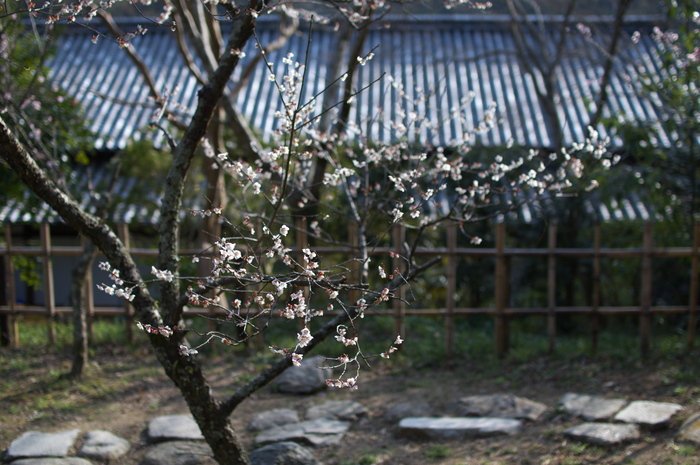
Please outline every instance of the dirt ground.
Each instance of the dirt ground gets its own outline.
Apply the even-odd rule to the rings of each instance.
[[[340,445],[313,450],[314,454],[327,465],[512,464],[572,465],[579,464],[700,464],[700,451],[692,446],[675,441],[674,434],[684,419],[700,408],[700,376],[695,357],[649,362],[645,364],[582,359],[565,361],[543,358],[525,362],[495,362],[478,364],[464,360],[456,362],[450,367],[412,367],[404,363],[384,363],[363,371],[359,391],[329,390],[310,396],[283,395],[266,388],[244,402],[234,413],[232,421],[246,445],[252,450],[254,435],[245,428],[253,414],[267,409],[289,407],[297,409],[301,416],[308,406],[332,399],[353,399],[368,407],[370,415],[355,423]],[[98,349],[85,381],[71,383],[62,375],[69,370],[69,356],[44,349],[0,349],[0,450],[6,449],[11,441],[27,430],[54,431],[75,428],[83,430],[106,429],[129,440],[135,446],[121,465],[137,464],[145,449],[143,434],[147,421],[159,415],[187,413],[186,405],[147,349],[106,348]],[[535,400],[553,407],[546,421],[528,424],[518,436],[434,443],[408,441],[397,437],[393,425],[382,418],[388,408],[399,402],[425,400],[440,414],[448,415],[458,398],[469,395],[508,392]],[[608,449],[569,441],[560,432],[577,423],[562,416],[555,409],[558,399],[568,391],[627,398],[677,402],[686,408],[674,418],[670,430],[645,434],[637,443]],[[205,360],[211,371],[214,390],[222,396],[233,391],[239,381],[249,379],[260,365],[256,357],[228,356],[209,357]]]

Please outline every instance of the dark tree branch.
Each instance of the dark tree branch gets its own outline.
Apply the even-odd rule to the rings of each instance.
[[[38,196],[48,204],[74,229],[87,237],[102,251],[113,267],[120,270],[122,279],[128,283],[139,283],[143,281],[137,268],[129,253],[112,229],[99,218],[82,210],[77,202],[67,194],[40,168],[36,162],[24,149],[0,116],[0,156],[27,186]],[[134,290],[135,299],[133,303],[143,321],[156,326],[162,323],[161,316],[155,307],[154,302],[145,286],[137,286]]]
[[[230,397],[220,405],[220,414],[227,417],[237,406],[252,394],[266,385],[278,376],[286,369],[292,365],[291,357],[287,357],[275,363],[251,381],[240,388]],[[353,307],[339,314],[312,334],[313,338],[307,346],[299,350],[299,354],[307,354],[332,334],[336,332],[338,326],[346,323],[358,315],[357,309]],[[420,266],[413,267],[408,275],[395,277],[386,286],[391,292],[413,280],[420,274],[441,261],[442,257],[436,257]]]

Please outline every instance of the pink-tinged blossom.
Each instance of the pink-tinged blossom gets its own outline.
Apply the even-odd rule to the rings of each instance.
[[[700,47],[696,47],[694,51],[691,53],[687,55],[688,60],[695,63],[700,62]]]
[[[195,349],[188,348],[188,347],[184,345],[180,345],[178,351],[180,355],[187,356],[194,355],[198,353],[199,352]]]
[[[310,331],[307,327],[305,327],[298,333],[297,338],[299,342],[298,343],[298,347],[305,347],[310,343],[313,338]]]
[[[157,279],[162,281],[171,282],[173,281],[174,276],[172,272],[168,270],[159,270],[152,266],[151,270],[151,274],[155,275]]]

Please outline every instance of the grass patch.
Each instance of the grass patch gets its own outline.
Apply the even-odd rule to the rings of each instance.
[[[686,444],[678,444],[674,449],[676,454],[680,456],[687,457],[694,457],[698,455],[698,449],[692,445]]]
[[[125,321],[121,318],[96,318],[92,325],[92,338],[90,342],[94,345],[109,344],[127,345],[125,326]],[[48,327],[44,318],[36,317],[25,318],[21,320],[19,327],[19,342],[21,347],[36,347],[48,345]],[[72,344],[73,338],[73,324],[67,321],[58,321],[54,324],[56,331],[56,347],[68,347]],[[138,332],[134,326],[135,333],[139,333]],[[146,339],[138,338],[139,341]]]
[[[430,460],[437,460],[449,457],[452,453],[452,450],[445,446],[441,444],[435,444],[426,449],[425,453],[427,458]]]
[[[514,383],[528,369],[527,362],[545,357],[549,360],[567,363],[586,360],[581,364],[573,364],[564,382],[586,379],[592,370],[615,366],[632,366],[644,362],[640,358],[637,326],[624,319],[614,320],[599,334],[597,355],[591,353],[590,335],[587,330],[588,320],[584,318],[562,319],[561,323],[569,332],[560,333],[556,339],[554,353],[550,354],[545,318],[537,316],[512,318],[510,322],[510,351],[500,360],[494,355],[493,320],[488,316],[456,317],[455,324],[453,359],[449,361],[445,358],[445,322],[439,318],[412,316],[406,318],[405,342],[387,363],[376,359],[371,362],[375,365],[389,366],[397,375],[400,371],[467,363],[477,365],[485,376],[497,372],[502,383]],[[215,341],[199,349],[204,361],[221,356],[244,356],[246,372],[253,373],[279,358],[268,350],[269,346],[293,348],[297,342],[298,322],[275,318],[269,321],[263,333],[236,347],[226,346]],[[360,347],[366,357],[371,357],[387,350],[393,341],[394,319],[391,315],[368,314],[366,318],[357,322],[360,336]],[[130,346],[126,343],[124,320],[117,318],[104,318],[94,321],[91,347],[138,348],[147,344],[146,336],[135,330],[135,343]],[[683,352],[686,335],[675,324],[662,325],[663,319],[655,323],[651,362],[677,359]],[[686,394],[684,386],[695,386],[700,378],[700,370],[685,366],[682,370],[674,363],[662,372],[675,396]],[[20,341],[23,347],[47,347],[47,328],[43,318],[25,319],[20,322]],[[342,346],[332,336],[320,344],[314,352],[332,358],[347,353],[352,355],[355,348]],[[34,361],[23,358],[6,357],[0,352],[0,375],[8,371],[24,371],[31,368]],[[72,340],[72,326],[67,322],[56,322],[57,342],[55,347],[62,350],[70,347]],[[185,323],[203,333],[214,323],[203,318],[191,317]],[[215,323],[222,332],[235,334],[235,325]],[[191,332],[187,338],[193,346],[200,344],[204,339]],[[502,368],[504,363],[513,366],[513,370],[504,375]],[[320,325],[325,320],[320,320],[312,325]]]

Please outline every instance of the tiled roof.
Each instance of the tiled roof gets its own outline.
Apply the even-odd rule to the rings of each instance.
[[[487,146],[517,146],[550,148],[552,135],[535,92],[535,77],[524,74],[515,52],[514,38],[504,17],[476,20],[455,16],[393,22],[390,28],[373,28],[366,41],[366,52],[375,47],[375,57],[360,69],[355,88],[361,88],[386,73],[385,78],[358,95],[351,116],[366,137],[387,142],[398,136],[391,126],[413,111],[445,123],[419,133],[408,124],[407,139],[425,145],[448,145],[469,135],[471,142]],[[97,136],[96,149],[122,149],[130,139],[151,139],[162,145],[159,133],[147,127],[155,110],[143,78],[123,51],[104,38],[93,45],[89,29],[71,27],[59,38],[57,52],[51,63],[52,78],[81,102]],[[583,140],[588,122],[588,104],[598,92],[602,66],[601,51],[590,45],[578,32],[572,30],[569,47],[559,71],[560,99],[558,105],[566,144]],[[183,112],[194,112],[198,87],[179,54],[174,35],[167,27],[152,27],[147,34],[132,40],[139,54],[149,63],[158,88],[171,93]],[[652,122],[657,116],[649,101],[636,95],[631,85],[640,73],[657,74],[653,42],[645,34],[634,48],[629,41],[616,65],[609,92],[610,97],[603,116]],[[337,33],[315,26],[310,41],[308,29],[299,30],[280,51],[268,55],[278,77],[286,73],[282,57],[292,52],[298,62],[309,56],[305,93],[307,100],[324,90],[331,62],[336,59],[334,44]],[[280,121],[273,114],[281,108],[281,100],[262,62],[237,98],[237,106],[264,140],[270,141]],[[112,221],[158,224],[157,198],[138,204],[127,200],[133,187],[126,178],[116,188],[119,199]],[[603,221],[626,219],[651,219],[654,215],[638,197],[630,196],[623,205],[586,201],[586,213]],[[57,221],[56,215],[44,204],[29,209],[27,199],[0,207],[0,221],[22,222]],[[475,138],[471,132],[480,122],[494,101],[496,105],[497,125]],[[545,207],[537,203],[525,205],[509,216],[530,223]],[[277,28],[274,21],[259,21],[257,34],[262,44],[273,41]],[[461,120],[450,119],[450,111],[466,102],[466,117]],[[247,61],[257,52],[252,42],[234,77],[235,82]],[[651,30],[649,22],[631,25],[629,30]],[[657,142],[663,146],[671,145],[667,137]],[[603,126],[598,128],[603,135],[610,135]],[[421,92],[430,96],[421,101]]]
[[[444,146],[463,139],[482,119],[492,104],[496,105],[497,125],[473,141],[488,146],[508,145],[547,148],[552,145],[551,131],[536,93],[536,81],[541,79],[524,73],[515,51],[514,37],[504,18],[466,20],[455,16],[429,20],[396,21],[388,28],[373,28],[366,41],[366,52],[375,47],[375,57],[360,69],[355,88],[361,88],[386,73],[385,78],[358,96],[351,117],[368,138],[386,141],[397,135],[392,126],[414,111],[442,124],[416,133],[410,126],[406,138],[419,143]],[[130,137],[142,138],[154,111],[143,79],[124,52],[106,39],[93,44],[90,39],[91,32],[81,28],[60,37],[57,55],[52,63],[53,78],[82,102],[94,129],[99,135],[97,148],[123,148]],[[572,29],[565,57],[559,70],[559,112],[566,144],[583,140],[588,122],[588,105],[598,93],[603,63],[603,54],[577,31]],[[615,67],[604,116],[630,120],[654,121],[657,115],[648,99],[639,97],[630,84],[637,80],[639,64],[644,67],[644,73],[657,74],[653,40],[644,33],[636,46],[623,39],[623,52]],[[179,54],[174,35],[167,27],[156,27],[133,40],[138,52],[150,66],[159,89],[175,91],[174,98],[186,112],[193,112],[198,87]],[[300,29],[280,51],[268,55],[278,77],[284,75],[285,66],[281,58],[292,52],[297,60],[302,62],[310,46],[305,97],[310,98],[324,89],[331,62],[337,59],[334,43],[338,34],[318,26],[313,29],[310,43],[308,29]],[[237,105],[256,130],[268,141],[279,123],[273,114],[281,108],[281,101],[264,65],[260,62],[249,84],[238,96]],[[262,45],[274,40],[277,27],[273,21],[260,21],[257,33]],[[233,79],[237,80],[244,65],[257,52],[254,43],[249,43],[246,54]],[[450,119],[450,112],[469,100],[464,121]],[[554,26],[547,33],[549,43],[554,44]],[[404,96],[393,86],[389,76],[403,88]],[[635,24],[629,30],[648,29],[652,26]],[[420,98],[421,92],[431,95],[424,102]],[[665,137],[657,143],[670,145]],[[600,132],[607,135],[606,128],[600,126]]]

